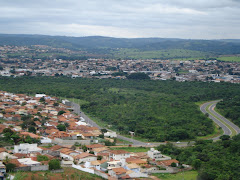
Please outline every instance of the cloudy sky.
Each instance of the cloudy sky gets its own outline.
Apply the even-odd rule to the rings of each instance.
[[[55,35],[78,36],[89,36],[98,35],[102,36],[123,37],[133,38],[140,37],[159,37],[180,38],[203,39],[219,39],[236,38],[240,39],[240,0],[0,0],[0,33],[17,34],[38,34]]]

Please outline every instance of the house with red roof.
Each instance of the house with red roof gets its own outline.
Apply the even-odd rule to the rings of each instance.
[[[120,168],[114,168],[108,171],[108,173],[111,177],[115,177],[119,179],[121,179],[121,177],[123,177],[127,175],[126,172],[127,174],[127,170],[122,167],[118,167]]]

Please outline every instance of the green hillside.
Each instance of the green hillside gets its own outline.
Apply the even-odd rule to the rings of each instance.
[[[96,36],[84,37],[51,36],[41,35],[24,35],[4,34],[0,34],[0,45],[12,45],[21,46],[42,45],[46,45],[54,47],[85,51],[90,54],[94,57],[115,58],[120,58],[124,59],[126,58],[135,59],[139,58],[144,59],[149,59],[151,58],[156,59],[163,58],[161,59],[184,58],[205,58],[210,56],[214,56],[230,54],[240,54],[240,40],[200,40],[164,38],[135,38],[131,39],[127,38],[117,38]]]

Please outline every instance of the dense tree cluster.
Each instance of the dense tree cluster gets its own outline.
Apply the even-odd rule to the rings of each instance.
[[[54,170],[61,169],[61,165],[59,160],[57,159],[53,159],[51,160],[50,160],[48,164],[49,164],[49,168],[50,170]]]
[[[15,145],[21,143],[40,143],[40,140],[39,139],[31,138],[29,135],[25,137],[19,134],[19,132],[16,132],[12,130],[9,128],[5,128],[3,131],[2,136],[0,138],[0,147],[4,146],[5,145]]]
[[[225,98],[217,104],[217,108],[221,113],[222,114],[227,118],[231,119],[236,125],[240,126],[240,97],[239,95],[231,98]]]
[[[226,137],[222,137],[220,141],[216,142],[208,141],[210,140],[204,141],[197,141],[194,146],[186,148],[177,148],[171,144],[163,145],[158,146],[158,150],[162,151],[162,153],[168,154],[180,161],[181,163],[190,164],[199,172],[198,180],[238,180],[240,176],[239,166],[240,158],[240,135],[236,135],[238,136],[234,136],[232,140]]]
[[[24,77],[12,78],[0,77],[0,89],[17,93],[28,93],[32,94],[40,92],[55,96],[81,99],[83,103],[81,107],[84,111],[98,118],[107,124],[112,124],[114,129],[120,132],[126,134],[130,131],[134,131],[136,135],[151,140],[159,141],[172,140],[176,141],[184,139],[193,139],[197,136],[207,135],[213,131],[213,122],[201,113],[195,102],[200,101],[204,101],[220,99],[225,97],[230,98],[239,94],[239,89],[240,85],[236,84],[226,83],[198,82],[155,81],[149,80],[122,80],[106,79],[102,80],[92,79],[73,79],[65,77]]]
[[[129,79],[143,80],[144,79],[150,79],[150,78],[147,74],[143,73],[133,73],[128,76],[126,77]]]

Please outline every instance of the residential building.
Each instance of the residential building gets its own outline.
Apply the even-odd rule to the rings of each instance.
[[[24,144],[16,145],[14,145],[14,153],[20,153],[24,154],[33,153],[39,152],[40,154],[42,151],[42,149],[37,147],[37,144],[33,144],[25,143]]]

